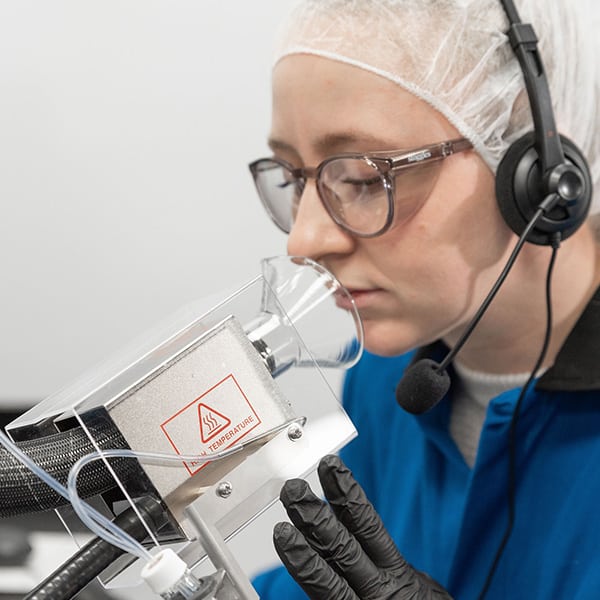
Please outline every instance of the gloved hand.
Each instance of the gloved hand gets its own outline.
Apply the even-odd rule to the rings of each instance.
[[[303,479],[293,479],[286,482],[281,491],[280,498],[293,524],[283,522],[275,525],[273,538],[276,550],[288,571],[312,600],[451,600],[450,594],[427,575],[416,570],[403,559],[364,492],[339,457],[331,455],[323,458],[318,466],[318,473],[328,504],[317,497]]]

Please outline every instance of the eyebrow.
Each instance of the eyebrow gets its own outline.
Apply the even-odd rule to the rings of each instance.
[[[397,148],[401,146],[363,132],[359,132],[347,131],[349,132],[331,133],[327,133],[317,139],[312,145],[316,152],[323,155],[334,153],[338,151],[357,150],[364,150],[367,145],[371,151],[376,148],[380,150],[387,148]],[[281,151],[293,153],[299,156],[299,153],[294,146],[280,139],[272,137],[268,139],[268,146],[274,151]]]
[[[270,149],[273,151],[281,150],[279,151],[285,151],[297,154],[297,152],[293,146],[283,141],[276,138],[268,137],[267,143]]]

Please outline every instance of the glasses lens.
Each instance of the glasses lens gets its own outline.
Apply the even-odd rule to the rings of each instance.
[[[433,161],[423,164],[406,166],[388,172],[391,189],[387,185],[386,178],[372,161],[362,158],[345,158],[332,159],[323,166],[319,182],[320,193],[333,219],[337,222],[358,235],[371,236],[379,234],[389,225],[392,218],[395,224],[405,222],[421,208],[431,193],[439,175],[442,161]]]
[[[443,162],[439,160],[420,164],[415,164],[392,171],[394,186],[394,223],[401,223],[413,216],[423,205],[430,195],[440,173]]]
[[[390,215],[390,204],[388,191],[385,178],[371,162],[362,158],[349,158],[345,157],[331,160],[322,166],[319,181],[319,190],[333,219],[355,233],[366,235],[372,235],[382,230],[386,225]]]
[[[291,230],[297,210],[298,203],[302,193],[303,181],[293,178],[289,169],[279,162],[269,159],[263,159],[251,164],[251,169],[259,195],[268,214],[278,227],[288,234]]]

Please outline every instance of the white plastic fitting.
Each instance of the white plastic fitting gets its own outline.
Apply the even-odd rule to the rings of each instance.
[[[165,548],[155,555],[143,568],[141,572],[141,576],[155,593],[162,595],[173,587],[183,576],[188,568],[186,564],[171,548]]]

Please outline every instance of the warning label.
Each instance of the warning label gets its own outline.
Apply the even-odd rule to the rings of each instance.
[[[203,443],[207,442],[231,424],[231,420],[214,409],[201,402],[198,406],[200,429],[200,436]]]
[[[177,454],[203,456],[226,449],[238,443],[262,422],[233,375],[230,374],[182,408],[161,425],[162,430]],[[184,465],[192,476],[208,464],[197,461],[184,461]]]

